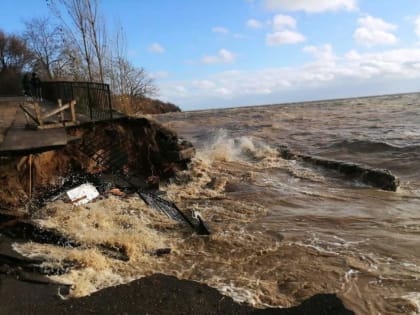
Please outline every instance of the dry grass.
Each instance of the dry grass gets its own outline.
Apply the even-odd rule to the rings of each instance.
[[[125,113],[130,115],[141,114],[158,114],[170,112],[179,112],[181,111],[179,107],[171,103],[145,97],[113,96],[113,106],[118,110]]]

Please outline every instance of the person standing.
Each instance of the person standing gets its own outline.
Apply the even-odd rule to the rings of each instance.
[[[35,72],[32,73],[31,84],[32,92],[32,96],[38,98],[42,100],[41,85],[42,83],[40,79]]]
[[[25,96],[30,96],[32,95],[31,90],[31,83],[28,74],[24,74],[23,78],[22,79],[22,86],[24,93]]]

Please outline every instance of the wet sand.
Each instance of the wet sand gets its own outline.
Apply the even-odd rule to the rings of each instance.
[[[108,288],[83,298],[63,300],[58,296],[58,292],[65,293],[66,287],[62,285],[40,284],[19,281],[12,277],[4,275],[0,276],[0,289],[1,303],[0,314],[151,314],[237,314],[306,314],[310,315],[333,314],[352,314],[354,313],[344,308],[342,302],[333,294],[325,294],[317,295],[305,301],[299,306],[287,309],[256,309],[249,306],[236,303],[229,297],[221,295],[217,290],[196,282],[176,279],[175,277],[156,274],[127,284]]]

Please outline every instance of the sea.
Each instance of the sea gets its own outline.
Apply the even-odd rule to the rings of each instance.
[[[56,229],[84,245],[76,248],[34,243],[14,244],[15,249],[26,256],[46,259],[45,268],[69,265],[73,266],[60,275],[50,276],[56,281],[71,284],[71,297],[84,296],[106,287],[125,283],[155,273],[162,273],[207,284],[239,302],[247,303],[260,308],[293,306],[318,293],[335,293],[355,314],[420,314],[420,93],[372,97],[181,112],[150,116],[165,126],[176,131],[180,137],[192,142],[196,149],[196,155],[186,170],[181,171],[161,188],[167,198],[176,203],[182,211],[201,216],[211,230],[211,236],[200,236],[147,205],[136,195],[125,198],[111,195],[82,206],[74,207],[59,200],[49,203],[34,215],[35,222],[42,227]],[[329,159],[356,163],[368,167],[388,170],[401,180],[397,192],[381,190],[333,171],[298,160],[284,160],[278,150],[285,146],[294,152]],[[103,247],[123,249],[130,258],[126,261],[104,254]],[[158,248],[171,248],[170,254],[159,257],[153,254]]]

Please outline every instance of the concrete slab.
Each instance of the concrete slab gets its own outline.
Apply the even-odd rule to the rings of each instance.
[[[68,140],[66,131],[64,128],[60,128],[47,130],[32,130],[26,128],[28,123],[23,112],[18,105],[26,100],[21,97],[8,97],[6,98],[0,98],[0,155],[21,154],[33,151],[43,151],[67,145]]]
[[[69,137],[64,126],[50,129],[40,130],[36,130],[37,125],[33,120],[27,117],[24,112],[18,105],[23,104],[30,110],[34,109],[34,105],[32,99],[23,97],[0,97],[0,156],[19,154],[37,153],[65,146],[70,141],[74,140],[74,137]],[[41,113],[47,113],[57,108],[57,104],[45,101],[41,102]],[[47,125],[50,124],[58,123],[62,115],[53,115],[43,122]],[[81,114],[77,114],[76,118],[79,124],[89,123],[91,121],[88,116]],[[70,112],[66,111],[63,118],[68,121],[70,120]]]
[[[58,129],[39,130],[10,129],[2,144],[0,146],[0,155],[6,155],[10,154],[14,152],[17,153],[27,151],[35,151],[41,149],[51,149],[67,145],[67,134],[65,128],[56,128]]]

